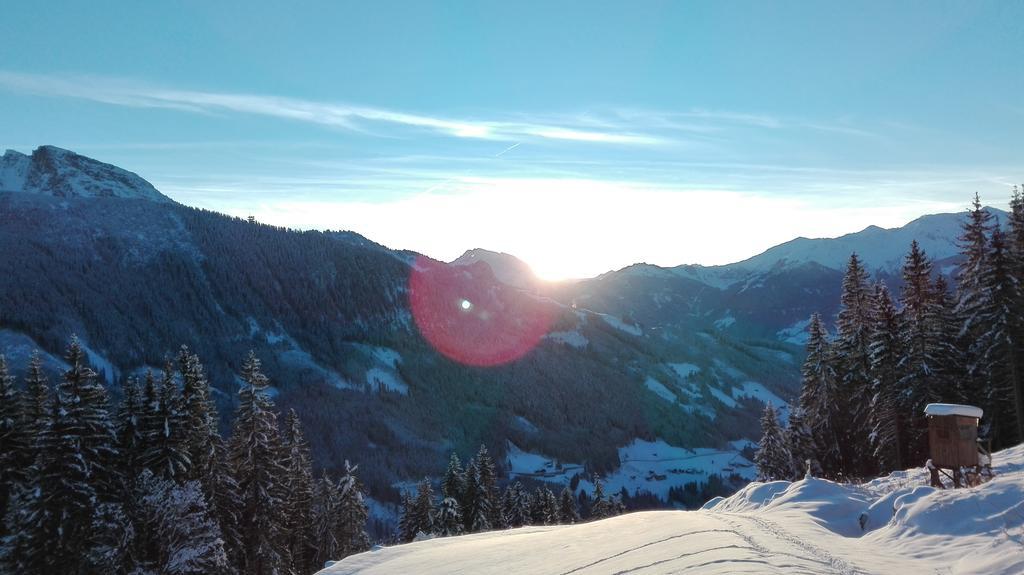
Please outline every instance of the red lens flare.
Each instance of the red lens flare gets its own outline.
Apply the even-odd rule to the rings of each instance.
[[[410,305],[415,322],[421,334],[435,349],[447,357],[463,364],[477,366],[494,366],[518,359],[533,349],[547,332],[555,313],[553,305],[508,288],[502,288],[489,281],[484,281],[470,269],[462,266],[452,266],[418,256],[412,268],[409,283]]]

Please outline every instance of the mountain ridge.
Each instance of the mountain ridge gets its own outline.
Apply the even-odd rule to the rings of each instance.
[[[0,191],[52,195],[58,197],[115,197],[123,199],[140,199],[163,203],[174,203],[171,199],[159,192],[152,184],[133,172],[51,145],[38,146],[29,156],[9,148],[0,159]]]

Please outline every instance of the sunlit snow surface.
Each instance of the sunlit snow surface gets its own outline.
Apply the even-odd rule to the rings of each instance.
[[[753,483],[730,498],[713,501],[702,510],[643,512],[575,526],[531,527],[459,537],[437,539],[384,548],[351,557],[320,572],[326,574],[492,574],[731,573],[892,573],[902,575],[926,573],[1024,574],[1024,445],[995,454],[996,479],[977,488],[939,491],[926,487],[927,474],[920,470],[902,471],[857,487],[813,479],[796,482]]]

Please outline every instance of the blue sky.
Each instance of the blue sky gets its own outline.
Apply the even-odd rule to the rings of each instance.
[[[56,2],[6,5],[0,25],[0,146],[26,151],[47,142],[137,171],[177,201],[293,227],[353,229],[387,245],[450,260],[472,246],[516,253],[547,277],[588,276],[641,260],[664,265],[735,262],[795,236],[836,236],[874,224],[894,227],[924,213],[962,209],[975,191],[989,204],[1005,205],[1010,185],[1024,180],[1024,4],[1017,2],[309,2]]]

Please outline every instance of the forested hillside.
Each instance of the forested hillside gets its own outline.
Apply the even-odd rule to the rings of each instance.
[[[44,194],[0,193],[0,235],[5,273],[0,274],[0,343],[16,373],[25,368],[28,352],[38,347],[52,373],[66,369],[59,358],[69,336],[78,334],[90,360],[118,396],[124,377],[162,366],[166,355],[186,343],[203,358],[225,424],[237,397],[239,360],[252,349],[261,357],[281,408],[295,408],[307,429],[316,466],[338,472],[346,458],[360,462],[361,475],[374,498],[397,503],[399,483],[440,472],[451,450],[467,458],[483,443],[491,449],[501,476],[511,471],[510,447],[581,465],[580,475],[618,469],[621,449],[637,440],[663,440],[676,447],[736,449],[728,442],[756,436],[760,396],[790,397],[800,348],[779,341],[733,339],[710,324],[694,330],[688,321],[661,331],[648,329],[623,310],[598,311],[501,284],[485,263],[455,267],[457,281],[439,281],[449,267],[433,262],[435,271],[421,274],[444,295],[472,299],[476,316],[485,312],[514,317],[516,309],[544,309],[545,328],[517,360],[498,365],[468,365],[440,353],[412,317],[408,291],[418,255],[389,250],[352,233],[285,230],[176,204],[115,197],[55,197]],[[709,471],[670,478],[672,485],[707,481]],[[749,393],[743,385],[755,375],[761,388]]]

